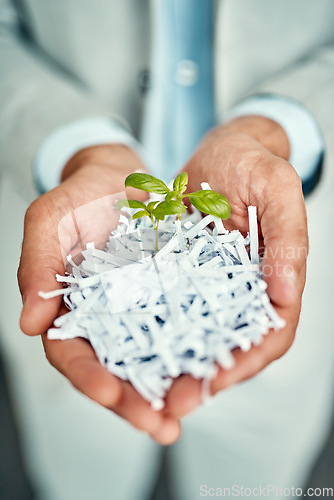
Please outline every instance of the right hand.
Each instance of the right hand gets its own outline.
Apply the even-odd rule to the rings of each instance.
[[[290,145],[284,129],[277,123],[264,117],[251,115],[235,119],[212,130],[204,138],[185,168],[189,175],[188,190],[193,191],[200,189],[200,183],[204,180],[208,182],[212,188],[226,196],[231,204],[231,216],[224,224],[228,230],[238,229],[245,235],[249,229],[247,206],[252,205],[256,206],[260,241],[263,246],[263,258],[262,265],[263,277],[267,283],[267,293],[276,311],[286,321],[286,325],[278,334],[271,329],[259,345],[254,345],[247,353],[238,348],[233,351],[235,365],[229,371],[219,367],[217,377],[210,382],[210,390],[212,395],[254,376],[270,364],[284,355],[292,345],[299,319],[302,297],[306,275],[306,261],[308,250],[308,237],[306,211],[301,182],[294,168],[286,160],[289,156]],[[166,398],[166,411],[177,418],[181,418],[192,411],[202,403],[202,381],[184,374],[174,384]]]
[[[38,291],[49,291],[62,286],[54,280],[56,274],[63,274],[65,270],[64,258],[70,253],[79,253],[90,240],[98,243],[105,242],[118,221],[118,213],[114,212],[115,194],[124,191],[124,181],[127,175],[138,169],[145,169],[137,156],[125,146],[115,145],[89,148],[78,153],[65,167],[62,182],[59,186],[36,199],[26,212],[22,250],[18,274],[19,285],[24,305],[20,323],[22,331],[28,335],[41,335],[47,359],[59,371],[83,394],[127,420],[137,429],[148,432],[152,438],[162,444],[170,444],[178,439],[180,431],[179,421],[163,412],[153,411],[150,406],[133,388],[128,382],[121,381],[100,364],[91,346],[87,341],[80,338],[65,341],[48,339],[46,332],[57,316],[67,312],[60,296],[46,301],[38,296]],[[141,197],[137,190],[128,197]]]

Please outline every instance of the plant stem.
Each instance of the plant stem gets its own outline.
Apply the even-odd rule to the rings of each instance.
[[[157,224],[154,228],[155,234],[155,253],[159,252],[158,251],[158,227]]]
[[[159,252],[158,251],[158,233],[159,219],[156,219],[156,223],[152,214],[149,215],[149,216],[153,226],[155,233],[155,253]]]

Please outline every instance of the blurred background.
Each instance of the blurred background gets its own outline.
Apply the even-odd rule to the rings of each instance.
[[[7,385],[5,374],[3,368],[3,361],[1,358],[0,367],[0,468],[0,500],[35,500],[34,491],[26,472],[24,463],[21,455],[20,442],[20,438],[16,426],[16,418]],[[308,481],[308,487],[316,488],[333,487],[334,459],[334,425],[327,443],[316,463]],[[172,486],[168,477],[168,467],[165,467],[167,460],[168,448],[166,448],[162,468],[150,500],[178,500],[173,495]]]

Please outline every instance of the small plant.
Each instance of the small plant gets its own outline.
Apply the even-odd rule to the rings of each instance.
[[[139,209],[131,218],[136,219],[146,216],[150,217],[155,233],[155,251],[158,252],[158,232],[159,222],[164,220],[167,215],[177,215],[179,220],[186,211],[186,207],[183,203],[183,198],[188,198],[192,205],[199,210],[207,214],[213,215],[225,220],[229,218],[231,210],[228,200],[220,194],[212,190],[202,190],[191,193],[183,194],[186,191],[188,182],[188,174],[182,171],[175,179],[173,183],[173,190],[169,189],[163,181],[151,175],[143,173],[134,173],[129,175],[125,181],[125,187],[133,187],[147,192],[161,195],[165,195],[165,199],[161,201],[152,201],[146,204],[137,200],[119,200],[115,206],[119,210],[124,207],[128,207],[134,209]]]

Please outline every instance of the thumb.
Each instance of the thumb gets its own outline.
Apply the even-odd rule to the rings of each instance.
[[[291,189],[278,201],[272,197],[270,202],[266,205],[261,218],[261,227],[264,243],[263,270],[263,276],[267,283],[268,287],[267,291],[272,302],[278,306],[286,307],[295,303],[301,295],[305,282],[306,261],[308,252],[308,239],[306,214],[304,201],[301,189]]]
[[[22,331],[28,335],[35,335],[44,333],[50,326],[58,314],[61,302],[61,297],[56,297],[49,300],[42,299],[38,294],[39,291],[50,291],[57,288],[61,288],[61,284],[56,281],[55,276],[57,273],[61,274],[65,271],[61,255],[61,251],[56,234],[52,234],[53,228],[52,220],[50,216],[44,218],[40,205],[35,206],[33,204],[26,214],[24,234],[21,257],[18,272],[18,281],[23,303],[23,309],[21,314],[20,325]]]

